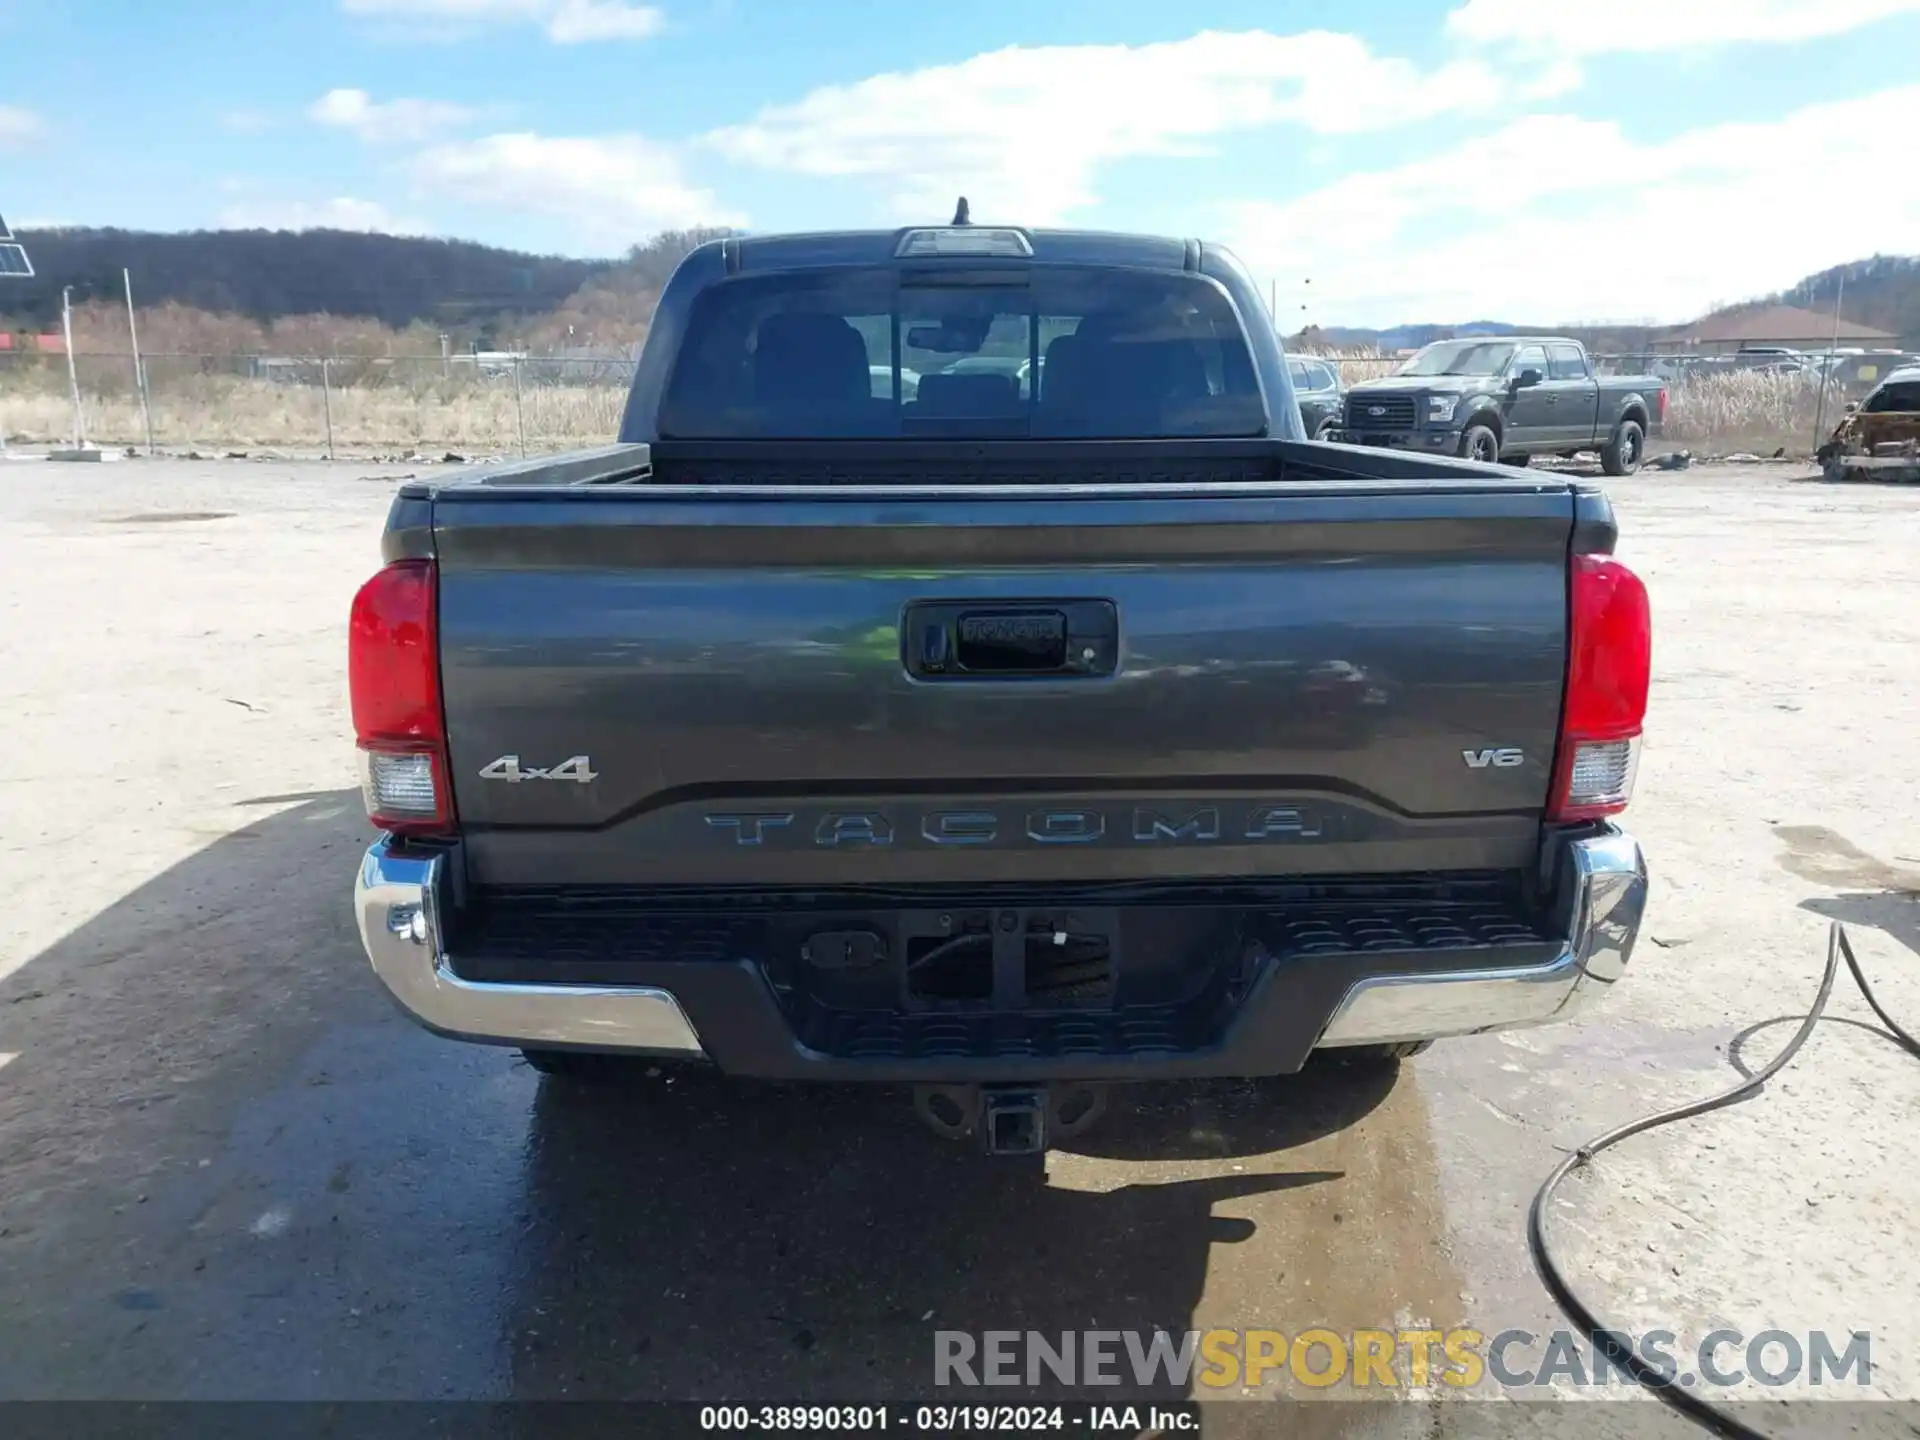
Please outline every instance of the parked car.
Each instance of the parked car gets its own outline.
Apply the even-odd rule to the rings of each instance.
[[[1288,362],[1289,372],[1304,428],[1308,436],[1316,440],[1328,440],[1340,426],[1346,391],[1336,367],[1331,363],[1312,357],[1292,356]]]
[[[450,1037],[519,1047],[541,1073],[593,1077],[620,1056],[707,1063],[732,1076],[912,1084],[923,1119],[996,1152],[1033,1152],[1091,1120],[1109,1081],[1294,1073],[1317,1051],[1388,1065],[1437,1038],[1561,1020],[1615,989],[1634,949],[1647,883],[1640,848],[1612,822],[1629,801],[1650,676],[1646,588],[1612,556],[1617,525],[1597,488],[1443,457],[1307,443],[1284,356],[1247,270],[1221,248],[1174,239],[958,226],[890,233],[728,238],[694,249],[664,286],[615,446],[402,484],[387,519],[381,568],[354,598],[347,662],[368,813],[384,836],[363,855],[354,889],[359,931],[378,977],[425,1026]],[[874,396],[868,367],[899,364],[899,347],[959,358],[1044,316],[1077,323],[1048,342],[1041,393],[994,411],[1011,389],[998,374],[923,374],[916,400]],[[876,295],[913,313],[868,325]]]
[[[1920,367],[1906,367],[1889,372],[1861,402],[1848,402],[1845,415],[1828,440],[1815,453],[1828,480],[1920,480]]]
[[[895,373],[894,366],[869,366],[871,397],[878,399],[891,400]],[[912,368],[902,367],[898,371],[903,400],[917,399],[919,376]]]
[[[1809,367],[1808,357],[1799,351],[1784,347],[1742,345],[1734,355],[1734,369],[1767,373],[1801,373]]]
[[[1855,348],[1849,351],[1837,352],[1829,362],[1821,356],[1822,369],[1828,380],[1843,390],[1863,396],[1895,371],[1920,365],[1920,357],[1897,350]]]
[[[1028,357],[996,355],[980,355],[964,357],[932,373],[962,375],[993,375],[1001,377],[1011,385],[1020,399],[1026,399],[1031,363]]]
[[[1653,375],[1597,377],[1584,347],[1572,338],[1548,336],[1501,336],[1437,341],[1420,349],[1391,377],[1363,382],[1349,388],[1340,437],[1349,443],[1454,455],[1487,463],[1526,464],[1534,453],[1571,455],[1598,449],[1608,475],[1631,475],[1643,461],[1647,440],[1659,436],[1665,421],[1668,383]]]

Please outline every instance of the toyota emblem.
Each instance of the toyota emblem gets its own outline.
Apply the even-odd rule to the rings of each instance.
[[[1373,417],[1380,417],[1385,415],[1386,411],[1384,407],[1380,406],[1369,406],[1367,413]]]

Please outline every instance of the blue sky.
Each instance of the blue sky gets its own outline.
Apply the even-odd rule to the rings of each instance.
[[[0,0],[0,211],[13,220],[167,228],[333,224],[436,234],[573,254],[610,254],[658,229],[715,221],[765,230],[941,220],[963,190],[979,219],[1197,234],[1226,241],[1274,288],[1284,316],[1336,325],[1428,320],[1677,320],[1871,251],[1920,251],[1920,190],[1910,153],[1920,114],[1920,0],[1353,0],[1343,5],[1051,0],[1046,5],[659,0]]]

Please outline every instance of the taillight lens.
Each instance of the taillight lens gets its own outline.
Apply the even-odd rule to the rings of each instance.
[[[1656,419],[1664,424],[1668,406],[1668,392],[1664,387],[1657,391],[1656,412]]]
[[[402,560],[386,566],[363,585],[354,598],[349,625],[349,676],[352,717],[361,759],[363,793],[369,817],[380,828],[399,834],[449,833],[454,824],[444,724],[438,680],[436,574],[431,560]]]
[[[1624,810],[1631,798],[1650,683],[1651,623],[1647,591],[1641,579],[1619,561],[1603,556],[1575,556],[1571,571],[1569,668],[1553,790],[1549,802],[1549,817],[1560,822],[1596,818]]]

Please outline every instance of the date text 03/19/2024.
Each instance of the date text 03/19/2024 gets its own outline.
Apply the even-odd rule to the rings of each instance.
[[[1191,1403],[1147,1406],[1082,1404],[1052,1405],[943,1404],[915,1405],[701,1406],[699,1414],[699,1430],[722,1434],[854,1434],[913,1433],[1067,1431],[1130,1433],[1198,1431],[1200,1423],[1199,1409]]]

